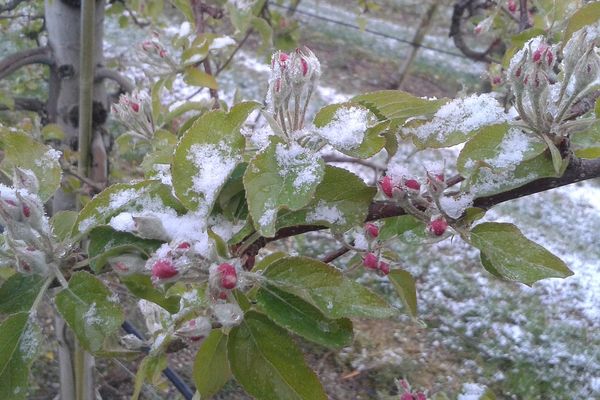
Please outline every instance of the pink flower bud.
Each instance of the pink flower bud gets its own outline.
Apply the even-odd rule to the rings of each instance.
[[[177,250],[178,249],[186,250],[190,248],[191,246],[189,242],[182,242],[177,246]]]
[[[428,228],[429,232],[436,236],[442,236],[445,232],[448,226],[447,222],[443,217],[439,217],[429,223]]]
[[[232,264],[224,263],[218,266],[217,270],[220,276],[220,286],[224,289],[232,289],[236,287],[237,283],[237,273],[235,268]]]
[[[508,10],[512,13],[516,12],[517,8],[517,5],[515,1],[513,0],[508,0],[508,7],[507,5]]]
[[[370,223],[370,222],[365,224],[365,229],[371,238],[377,238],[379,234],[379,228],[374,223]]]
[[[390,176],[384,176],[379,182],[381,188],[383,192],[386,196],[390,198],[393,197],[393,182]]]
[[[363,259],[363,264],[366,268],[375,270],[378,269],[378,259],[376,255],[370,252],[366,253]]]
[[[476,34],[480,34],[483,28],[481,25],[477,25],[476,27],[475,25],[474,32]]]
[[[406,380],[404,379],[400,379],[398,382],[401,387],[406,391],[410,390],[410,386]]]
[[[553,66],[554,56],[551,50],[549,48],[546,53],[546,59],[548,66]]]
[[[427,400],[427,399],[424,393],[420,392],[417,392],[416,396],[416,400]]]
[[[160,280],[169,279],[177,275],[178,271],[171,260],[165,259],[160,259],[156,261],[152,267],[152,277],[156,280]]]
[[[23,214],[25,218],[29,218],[31,214],[31,210],[27,205],[23,205],[22,210]]]
[[[416,191],[419,191],[420,189],[420,184],[417,180],[413,179],[409,179],[404,182],[404,186],[409,189]]]
[[[140,107],[139,103],[133,102],[130,103],[130,107],[135,113],[139,112],[140,108]]]
[[[390,271],[390,267],[389,263],[382,261],[378,263],[378,268],[384,275],[388,275]]]
[[[405,393],[401,395],[400,400],[415,400],[413,396],[411,396],[413,395],[409,393]]]
[[[303,76],[306,76],[308,73],[308,63],[303,57],[301,58],[300,59],[301,67]]]
[[[500,76],[494,76],[492,79],[492,84],[497,86],[498,85],[502,84],[502,77]]]

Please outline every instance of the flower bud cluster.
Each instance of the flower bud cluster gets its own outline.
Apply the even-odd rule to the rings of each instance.
[[[595,89],[600,80],[600,59],[598,55],[598,31],[588,26],[574,33],[562,50],[563,61],[557,66],[558,51],[559,47],[551,45],[541,36],[529,40],[522,49],[514,55],[507,70],[506,80],[510,85],[515,97],[515,106],[522,120],[540,135],[547,135],[552,139],[558,135],[566,135],[570,132],[566,128],[570,108],[579,99]],[[560,70],[559,75],[554,71]]]
[[[151,101],[149,97],[145,92],[133,91],[132,93],[126,94],[122,94],[119,99],[119,102],[112,105],[112,111],[125,126],[133,132],[146,138],[152,138],[154,134],[155,128],[151,111]]]
[[[158,75],[162,75],[177,71],[178,66],[174,59],[170,55],[165,45],[161,43],[159,33],[153,32],[151,37],[143,41],[139,46],[139,54],[140,62],[149,66],[154,74]]]
[[[427,400],[427,396],[423,392],[412,390],[411,386],[405,379],[400,379],[395,381],[398,388],[400,395],[399,400]]]
[[[321,74],[320,62],[312,51],[307,47],[298,48],[290,54],[279,51],[273,54],[271,62],[271,73],[267,97],[267,102],[284,132],[292,132],[302,129],[307,106],[317,84]]]
[[[385,197],[395,201],[407,212],[424,222],[427,227],[427,231],[431,236],[438,237],[444,236],[447,232],[448,224],[447,220],[450,219],[444,212],[440,204],[440,200],[446,187],[445,177],[442,171],[428,172],[424,185],[417,179],[410,177],[393,178],[389,175],[383,176],[379,182],[379,186]]]
[[[15,265],[18,271],[25,274],[37,274],[46,276],[50,273],[52,264],[56,264],[55,257],[55,247],[48,219],[45,215],[42,202],[37,194],[39,183],[35,175],[29,170],[16,168],[14,173],[13,180],[14,187],[8,187],[0,184],[0,225],[4,226],[4,242],[0,248],[0,265]]]

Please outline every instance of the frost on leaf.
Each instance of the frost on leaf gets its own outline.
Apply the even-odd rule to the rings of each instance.
[[[306,218],[308,222],[312,223],[315,222],[323,221],[327,222],[331,224],[343,224],[346,222],[346,218],[344,216],[337,208],[333,206],[328,206],[324,201],[320,201],[314,210],[307,214]]]
[[[491,94],[482,94],[456,99],[442,106],[435,114],[432,120],[415,127],[403,127],[403,134],[412,136],[417,144],[424,146],[437,147],[448,147],[462,142],[469,137],[469,133],[488,125],[502,123],[513,119],[512,114],[507,114],[499,102]]]
[[[240,158],[229,156],[230,151],[225,143],[220,143],[219,145],[209,144],[193,144],[186,158],[197,168],[197,172],[192,179],[192,186],[190,189],[193,193],[201,194],[204,200],[201,204],[212,205],[215,200],[217,193],[236,166]],[[207,214],[210,210],[206,209],[204,210]]]
[[[319,181],[322,175],[322,169],[319,163],[319,156],[295,143],[289,146],[279,143],[276,147],[276,157],[279,168],[279,175],[284,178],[293,177],[293,184],[294,188],[299,189],[309,185],[313,185]]]
[[[361,107],[342,107],[338,108],[330,122],[326,125],[316,130],[316,133],[323,138],[330,144],[337,149],[342,150],[349,150],[357,148],[364,141],[365,133],[368,128],[368,124],[369,110],[362,108]]]

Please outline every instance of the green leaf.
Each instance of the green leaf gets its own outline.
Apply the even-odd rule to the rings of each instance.
[[[68,286],[55,296],[55,303],[58,311],[73,331],[84,348],[92,353],[100,351],[107,337],[117,332],[124,320],[123,312],[118,304],[111,298],[112,294],[99,279],[86,272],[77,272],[72,275]]]
[[[227,354],[227,346],[228,336],[223,334],[219,329],[214,329],[202,344],[196,356],[193,369],[193,377],[196,388],[202,399],[209,398],[217,393],[231,377],[231,372],[228,361]]]
[[[160,306],[172,314],[178,312],[180,307],[180,296],[168,296],[154,286],[150,277],[151,276],[140,274],[132,274],[125,276],[120,276],[120,280],[128,289],[136,297],[150,301]]]
[[[269,49],[273,46],[273,30],[269,23],[265,19],[257,17],[251,18],[251,24],[254,29],[260,34],[261,40],[261,45],[257,52],[261,53]]]
[[[409,313],[413,317],[417,317],[417,302],[415,280],[409,272],[398,269],[394,269],[388,275],[388,277],[392,283]]]
[[[376,188],[366,185],[362,179],[350,172],[344,169],[326,165],[323,179],[316,189],[314,197],[310,204],[298,211],[280,213],[277,219],[277,229],[289,226],[310,224],[328,226],[333,232],[342,233],[358,225],[362,225],[366,218],[370,204],[377,191]]]
[[[245,139],[240,132],[240,128],[251,112],[261,105],[254,102],[245,102],[234,106],[229,113],[217,110],[206,113],[196,120],[190,129],[185,132],[175,151],[172,173],[175,192],[184,205],[190,209],[196,210],[200,209],[209,214],[220,190],[236,167],[242,160],[242,155],[245,145]]]
[[[595,123],[590,129],[573,133],[570,138],[571,140],[570,144],[577,157],[591,159],[600,157],[600,123]]]
[[[111,257],[130,252],[139,253],[143,254],[148,258],[157,249],[162,245],[162,241],[140,238],[130,233],[117,231],[108,226],[98,226],[90,231],[89,235],[88,256],[90,260],[90,268],[96,273],[101,272],[103,268]]]
[[[399,90],[384,90],[363,94],[355,97],[350,101],[359,103],[365,106],[380,118],[390,120],[397,119],[403,122],[410,118],[420,118],[433,116],[440,107],[448,101],[445,99],[433,100],[423,99]]]
[[[263,275],[268,283],[282,290],[293,294],[316,307],[328,318],[335,319],[345,317],[385,318],[395,314],[395,310],[381,298],[361,285],[347,278],[338,270],[332,266],[310,258],[302,257],[290,257],[280,259],[268,266]]]
[[[61,178],[62,171],[59,163],[57,157],[60,153],[51,148],[36,141],[28,135],[21,133],[12,132],[5,128],[0,126],[0,148],[4,153],[4,158],[0,164],[0,168],[7,176],[12,176],[14,166],[31,170],[37,178],[40,186],[39,193],[40,198],[45,202],[50,198],[59,187]]]
[[[40,336],[39,328],[32,323],[27,312],[21,312],[10,316],[4,320],[0,326],[0,338],[2,338],[0,345],[0,398],[5,399],[17,400],[26,398],[29,378],[29,369],[39,350]]]
[[[506,123],[503,124],[493,125],[482,128],[476,135],[466,142],[457,160],[457,169],[464,176],[468,175],[478,168],[483,165],[487,166],[495,170],[509,168],[540,155],[547,147],[545,143],[537,137],[531,134],[526,133],[517,128],[512,128]]]
[[[471,244],[479,249],[483,254],[482,258],[501,276],[506,279],[530,285],[539,280],[553,277],[564,278],[573,274],[563,261],[541,246],[523,236],[517,227],[511,224],[503,223],[483,223],[472,228],[470,236]]]
[[[232,329],[227,344],[229,361],[233,374],[237,380],[249,394],[259,400],[272,400],[276,399],[297,400],[311,400],[326,399],[327,397],[316,375],[306,365],[301,352],[284,330],[273,323],[265,316],[256,312],[247,312],[242,324]]]
[[[25,275],[17,273],[11,276],[0,288],[0,314],[12,314],[27,311],[31,308],[35,300],[44,284],[44,278],[39,275]]]
[[[421,221],[410,215],[404,215],[396,217],[391,217],[382,219],[383,225],[381,226],[378,238],[384,241],[392,238],[397,237],[403,242],[411,244],[420,243],[427,237],[425,224]]]
[[[45,141],[52,140],[56,140],[61,141],[65,139],[65,134],[61,126],[57,124],[48,124],[43,127],[41,131],[42,137]]]
[[[249,211],[253,219],[256,228],[263,236],[270,237],[275,236],[277,213],[281,209],[298,210],[305,206],[313,199],[315,191],[324,174],[324,162],[318,155],[295,144],[290,147],[282,142],[279,138],[272,137],[269,146],[259,153],[251,160],[244,176],[244,186],[246,190]]]
[[[600,3],[596,2],[590,2],[582,7],[573,14],[569,20],[565,33],[563,40],[563,46],[571,37],[574,33],[585,26],[594,24],[596,21],[600,20]]]
[[[328,319],[316,308],[293,294],[279,290],[272,286],[266,285],[259,290],[256,299],[269,318],[282,327],[309,340],[330,348],[340,348],[350,344],[353,336],[352,322],[347,318],[333,319]]]
[[[168,365],[168,361],[166,355],[162,354],[151,354],[143,359],[140,363],[135,378],[134,387],[134,391],[130,400],[137,400],[139,396],[144,383],[147,380],[153,383],[158,382],[162,372]]]
[[[317,129],[315,133],[320,136],[336,149],[343,153],[353,157],[362,158],[367,158],[372,156],[381,150],[386,142],[386,138],[380,135],[387,127],[387,123],[381,123],[373,126],[373,122],[376,120],[373,114],[365,107],[357,103],[347,102],[345,103],[327,105],[319,110],[314,119],[314,124]],[[353,133],[354,138],[349,135]]]
[[[544,134],[542,136],[547,145],[549,150],[551,154],[551,157],[554,169],[557,174],[560,173],[562,167],[563,161],[562,157],[559,150],[558,149],[554,143],[549,137]]]
[[[218,84],[215,77],[201,70],[196,67],[189,67],[185,69],[184,76],[184,82],[190,85],[194,86],[203,87],[207,87],[211,89],[218,89]]]
[[[50,222],[53,232],[59,240],[64,241],[70,237],[78,215],[77,211],[66,210],[62,210],[64,211],[59,211],[51,217]]]
[[[261,271],[265,269],[271,264],[281,258],[287,257],[287,253],[280,251],[269,254],[269,255],[266,256],[259,261],[255,264],[252,270],[252,272],[256,272]]]

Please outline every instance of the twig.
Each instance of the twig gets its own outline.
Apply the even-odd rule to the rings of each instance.
[[[530,23],[529,22],[529,18],[527,4],[527,0],[520,0],[520,9],[519,28],[519,32],[521,32],[531,27]]]
[[[71,170],[67,167],[63,167],[63,172],[68,175],[72,176],[91,187],[97,191],[99,192],[105,189],[103,185],[83,176],[81,176],[77,173]]]
[[[340,257],[350,251],[350,249],[345,246],[343,246],[338,249],[334,251],[327,254],[321,258],[321,261],[325,263],[329,263]]]
[[[1,13],[15,9],[18,5],[22,3],[27,0],[10,0],[5,4],[0,6],[0,13]]]
[[[98,81],[105,79],[109,79],[117,83],[121,88],[125,92],[132,92],[135,88],[135,84],[128,78],[117,71],[112,69],[104,68],[97,68],[95,75],[95,80]]]
[[[36,64],[52,65],[53,63],[51,56],[49,47],[39,47],[22,51],[15,53],[1,60],[0,61],[0,79],[4,78],[13,72],[27,65]]]

